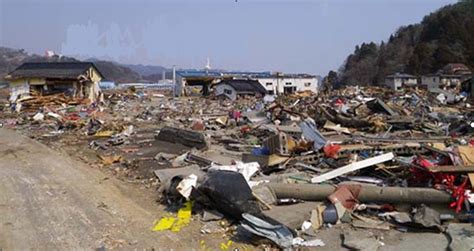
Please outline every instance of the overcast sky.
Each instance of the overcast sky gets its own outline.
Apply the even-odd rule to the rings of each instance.
[[[30,52],[44,54],[45,49],[66,55],[111,59],[125,63],[162,65],[168,67],[175,65],[180,68],[203,68],[209,56],[213,68],[233,70],[265,70],[297,73],[301,72],[325,75],[329,70],[339,68],[348,54],[352,52],[355,46],[363,42],[386,40],[398,27],[421,21],[422,17],[455,0],[246,0],[158,0],[151,1],[135,0],[28,0],[0,0],[0,46],[23,48]]]

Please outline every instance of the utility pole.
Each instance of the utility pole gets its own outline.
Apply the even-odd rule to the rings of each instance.
[[[174,87],[173,90],[174,90],[173,92],[173,96],[176,96],[177,90],[176,75],[176,67],[177,66],[173,65],[172,72],[173,83]]]

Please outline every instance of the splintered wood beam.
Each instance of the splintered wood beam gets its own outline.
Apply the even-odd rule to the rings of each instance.
[[[361,161],[355,162],[320,175],[313,178],[311,180],[312,183],[320,183],[337,177],[351,172],[365,168],[371,166],[391,160],[395,157],[393,153],[391,152],[389,153],[383,154],[378,156],[366,159]]]

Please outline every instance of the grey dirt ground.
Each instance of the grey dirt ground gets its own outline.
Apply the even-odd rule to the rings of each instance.
[[[139,203],[140,198],[135,198],[139,192],[124,190],[119,181],[107,176],[101,172],[49,148],[42,144],[6,129],[0,129],[0,250],[89,250],[103,247],[115,249],[138,250],[148,249],[163,250],[199,250],[199,244],[203,237],[199,237],[199,229],[191,229],[179,233],[150,231],[153,221],[163,215],[164,211],[157,205],[152,205],[154,198],[148,198],[148,203]]]

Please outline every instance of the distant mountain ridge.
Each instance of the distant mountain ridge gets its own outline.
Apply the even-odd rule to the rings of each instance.
[[[139,74],[143,77],[152,75],[157,74],[162,74],[162,72],[164,72],[168,71],[168,69],[162,66],[151,65],[135,64],[125,64],[123,65],[131,69]]]
[[[104,76],[106,80],[114,81],[119,83],[124,82],[137,82],[147,78],[147,76],[152,75],[152,76],[161,75],[162,71],[167,69],[161,66],[137,65],[126,65],[115,62],[92,58],[84,61],[92,61]],[[65,56],[60,56],[56,55],[49,57],[28,53],[22,49],[16,49],[5,47],[0,47],[0,80],[4,79],[5,75],[12,71],[25,62],[80,62],[76,58]]]

